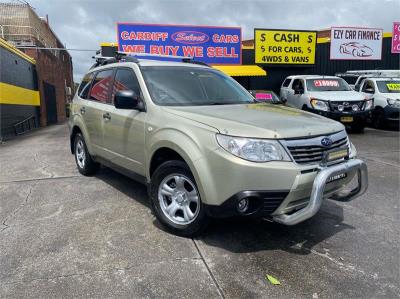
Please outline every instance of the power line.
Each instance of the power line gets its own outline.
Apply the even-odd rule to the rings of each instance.
[[[24,49],[29,49],[46,50],[64,51],[86,51],[95,52],[99,50],[100,49],[87,49],[69,48],[54,48],[44,47],[26,46],[16,46],[17,48]]]

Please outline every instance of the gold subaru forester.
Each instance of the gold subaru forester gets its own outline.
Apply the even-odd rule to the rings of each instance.
[[[342,201],[349,201],[365,192],[368,184],[367,169],[364,162],[356,158],[356,150],[350,141],[342,124],[314,114],[276,104],[256,102],[253,96],[234,80],[216,69],[187,60],[180,62],[162,61],[129,57],[123,59],[106,59],[101,61],[86,74],[71,104],[70,129],[71,151],[74,155],[79,172],[85,175],[93,175],[101,163],[146,184],[154,214],[163,225],[173,232],[182,235],[194,235],[204,228],[209,217],[227,217],[237,215],[261,217],[287,225],[295,225],[315,215],[326,198]],[[355,176],[357,181],[356,188],[346,187]]]

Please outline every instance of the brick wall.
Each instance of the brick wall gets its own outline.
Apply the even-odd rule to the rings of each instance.
[[[57,58],[54,54],[47,50],[25,49],[25,53],[36,60],[37,81],[41,99],[40,114],[40,122],[41,126],[47,126],[47,113],[44,88],[44,82],[54,85],[56,93],[57,119],[59,123],[66,121],[66,115],[65,106],[68,100],[65,90],[65,85],[73,88],[72,63],[71,58],[67,52],[61,51]]]

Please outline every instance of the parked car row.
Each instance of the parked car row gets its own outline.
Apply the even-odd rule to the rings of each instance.
[[[390,77],[387,75],[372,73],[370,74],[358,74],[363,78],[361,82],[355,84],[356,91],[342,78],[335,76],[303,75],[291,76],[287,77],[282,84],[280,91],[280,98],[282,102],[289,106],[311,112],[339,121],[355,132],[362,132],[369,121],[377,128],[383,128],[388,125],[398,125],[400,113],[400,75],[396,77]]]

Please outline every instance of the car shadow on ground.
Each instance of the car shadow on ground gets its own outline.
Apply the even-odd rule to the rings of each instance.
[[[314,247],[322,242],[329,243],[329,238],[342,231],[348,229],[356,229],[344,222],[342,206],[333,201],[326,200],[322,208],[318,214],[311,219],[295,226],[286,226],[261,219],[247,218],[241,217],[226,219],[212,219],[206,230],[196,238],[209,246],[216,247],[235,253],[249,253],[268,250],[280,250],[301,255],[309,254]],[[110,168],[102,167],[96,177],[124,194],[134,201],[135,201],[150,209],[150,202],[148,198],[146,186],[116,172]],[[154,217],[153,223],[156,227],[168,233]]]

